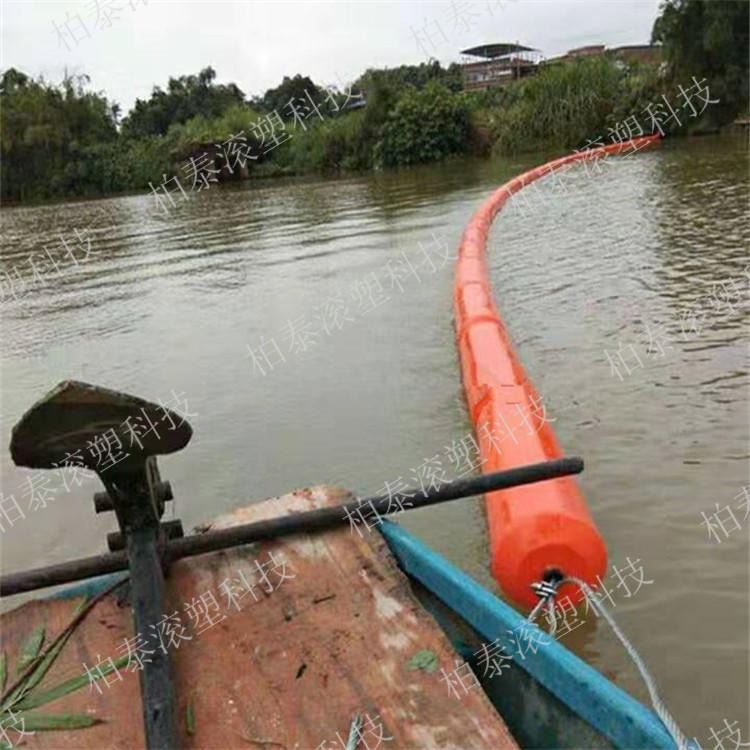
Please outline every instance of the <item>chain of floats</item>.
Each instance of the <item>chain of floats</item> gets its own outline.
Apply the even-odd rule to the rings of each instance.
[[[554,601],[560,587],[565,584],[574,584],[578,586],[592,606],[605,619],[632,659],[639,671],[647,687],[654,710],[677,745],[678,750],[689,750],[690,746],[687,739],[661,698],[655,681],[638,652],[600,601],[586,582],[576,577],[570,576],[552,581],[542,581],[531,585],[540,600],[534,607],[527,618],[533,624],[541,611],[546,608],[549,615],[550,627],[550,635],[554,636],[557,629]]]

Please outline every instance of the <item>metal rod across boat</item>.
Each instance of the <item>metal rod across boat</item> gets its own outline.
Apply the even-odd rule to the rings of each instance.
[[[453,481],[433,490],[416,490],[399,494],[409,499],[398,508],[390,496],[357,499],[348,503],[309,511],[171,540],[163,544],[162,555],[166,565],[178,559],[295,533],[327,529],[349,522],[352,513],[359,512],[364,517],[394,513],[402,509],[409,510],[458,499],[580,473],[584,467],[583,460],[575,456],[531,464],[507,470]],[[0,576],[0,598],[38,589],[128,569],[128,557],[124,551],[88,557],[56,565]]]

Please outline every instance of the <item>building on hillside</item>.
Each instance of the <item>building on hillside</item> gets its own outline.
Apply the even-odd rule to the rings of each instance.
[[[607,51],[616,58],[629,62],[639,62],[656,65],[662,62],[662,47],[659,45],[627,45],[618,47],[611,48]]]
[[[566,57],[571,58],[575,58],[599,56],[605,53],[605,45],[601,44],[602,45],[587,45],[570,50],[566,53]]]
[[[591,44],[572,49],[562,55],[545,59],[539,50],[516,43],[493,43],[461,50],[462,62],[463,85],[465,90],[487,89],[521,79],[534,74],[544,65],[552,65],[580,59],[596,57],[607,55],[624,63],[639,62],[654,64],[660,63],[662,58],[661,47],[657,45],[627,45],[609,48],[602,44]]]
[[[516,43],[493,43],[474,47],[461,51],[464,90],[485,89],[506,84],[535,73],[542,56],[538,50]],[[479,61],[466,61],[468,58],[479,58]]]

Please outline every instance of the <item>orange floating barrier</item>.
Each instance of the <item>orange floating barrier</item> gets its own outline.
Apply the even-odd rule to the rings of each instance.
[[[631,147],[636,150],[660,141],[659,136],[649,136],[622,143],[571,154],[521,174],[500,187],[474,213],[463,234],[457,260],[454,293],[456,331],[466,397],[483,461],[483,471],[487,473],[564,456],[539,396],[520,363],[494,304],[487,266],[486,243],[492,221],[512,194],[566,164],[585,159],[596,159]],[[539,600],[530,585],[555,572],[580,578],[595,587],[607,568],[606,546],[592,519],[575,479],[566,477],[488,494],[486,498],[492,573],[507,596],[520,605],[531,607]],[[583,597],[577,586],[563,586],[558,593],[578,601]]]

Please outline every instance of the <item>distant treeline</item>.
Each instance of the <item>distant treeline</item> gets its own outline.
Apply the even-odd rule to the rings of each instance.
[[[126,117],[104,94],[90,91],[86,76],[68,77],[59,85],[30,77],[13,68],[6,70],[0,80],[0,174],[2,199],[12,202],[144,190],[172,175],[189,180],[184,164],[207,144],[223,144],[254,176],[369,169],[427,162],[465,153],[507,153],[537,149],[571,149],[661,129],[672,134],[719,127],[748,111],[748,2],[733,0],[665,0],[654,26],[652,40],[663,45],[664,61],[661,65],[627,64],[606,55],[543,67],[536,76],[486,91],[463,91],[460,65],[441,66],[437,61],[383,70],[369,69],[347,89],[323,89],[306,76],[285,77],[280,85],[251,100],[234,84],[217,84],[213,68],[169,80],[166,89],[155,87],[148,100],[138,100]]]

